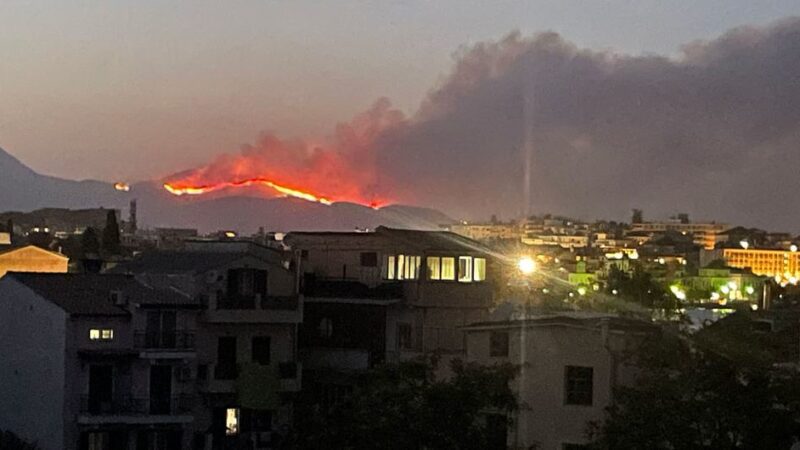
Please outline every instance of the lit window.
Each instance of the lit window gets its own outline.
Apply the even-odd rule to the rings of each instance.
[[[395,257],[393,256],[387,256],[386,261],[386,279],[392,280],[396,278],[395,271]]]
[[[458,282],[471,282],[473,274],[472,269],[472,257],[466,256],[459,256],[458,277]]]
[[[114,336],[113,329],[89,329],[89,340],[113,340]]]
[[[406,257],[402,254],[397,256],[397,269],[396,271],[398,280],[404,279],[405,271],[405,267]]]
[[[225,435],[235,435],[239,434],[239,420],[240,410],[237,408],[226,408]]]
[[[417,279],[421,262],[421,256],[406,256],[405,261],[405,268],[404,279]]]
[[[427,257],[427,270],[429,279],[434,280],[441,280],[441,266],[439,257]]]
[[[484,281],[486,280],[486,258],[474,258],[473,262],[473,266],[474,272],[473,280],[477,282]]]
[[[455,257],[441,257],[441,280],[455,280]]]

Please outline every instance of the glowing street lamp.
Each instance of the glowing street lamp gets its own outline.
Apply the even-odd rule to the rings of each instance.
[[[519,259],[517,263],[517,266],[520,272],[524,275],[530,275],[536,270],[536,266],[535,261],[531,258],[526,256]]]

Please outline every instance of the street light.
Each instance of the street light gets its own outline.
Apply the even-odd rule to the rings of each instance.
[[[535,262],[532,258],[525,256],[527,257],[522,257],[517,261],[517,266],[520,272],[524,275],[530,275],[536,270],[536,266]]]

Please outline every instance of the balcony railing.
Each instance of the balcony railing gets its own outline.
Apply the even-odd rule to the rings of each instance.
[[[404,290],[402,282],[384,282],[374,287],[371,287],[357,280],[341,279],[325,279],[311,276],[307,276],[304,281],[304,294],[309,297],[332,298],[356,298],[365,299],[388,300],[403,298]]]
[[[292,310],[297,309],[299,305],[299,301],[297,296],[269,296],[263,297],[259,295],[246,296],[240,295],[228,295],[217,300],[217,309],[224,310],[252,310],[256,309],[273,310]]]
[[[137,349],[180,350],[193,350],[195,347],[195,336],[193,332],[184,331],[164,332],[156,332],[136,331],[134,334],[134,344]]]
[[[239,365],[234,363],[228,363],[226,364],[218,364],[214,366],[214,379],[219,380],[235,380],[239,375]],[[279,379],[286,380],[294,379],[298,378],[299,364],[293,360],[289,362],[283,362],[278,364],[278,373]]]
[[[97,416],[134,415],[178,415],[190,412],[195,402],[195,396],[183,394],[170,397],[160,398],[145,398],[119,397],[111,400],[94,398],[90,396],[81,396],[80,413]]]

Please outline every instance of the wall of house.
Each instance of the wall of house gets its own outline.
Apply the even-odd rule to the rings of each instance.
[[[513,427],[509,432],[509,445],[513,448],[528,448],[536,443],[541,450],[561,450],[563,444],[581,444],[586,442],[586,427],[589,422],[602,420],[605,408],[611,400],[612,375],[617,381],[621,377],[612,370],[612,358],[604,346],[602,330],[559,325],[551,325],[509,330],[509,357],[490,357],[490,331],[471,331],[467,333],[467,356],[469,360],[489,364],[501,362],[509,362],[522,365],[521,371],[514,383],[520,402],[528,407],[519,410]],[[565,369],[567,365],[593,367],[593,401],[591,406],[565,405]],[[620,340],[616,334],[611,340]]]
[[[64,440],[64,429],[65,349],[65,331],[66,313],[56,306],[39,297],[25,286],[6,276],[0,283],[0,362],[0,427],[12,431],[28,441],[36,441],[43,450],[58,450],[66,448]]]
[[[28,246],[2,254],[0,254],[0,278],[8,272],[46,272],[67,273],[69,260],[67,257],[60,255],[32,246]]]

